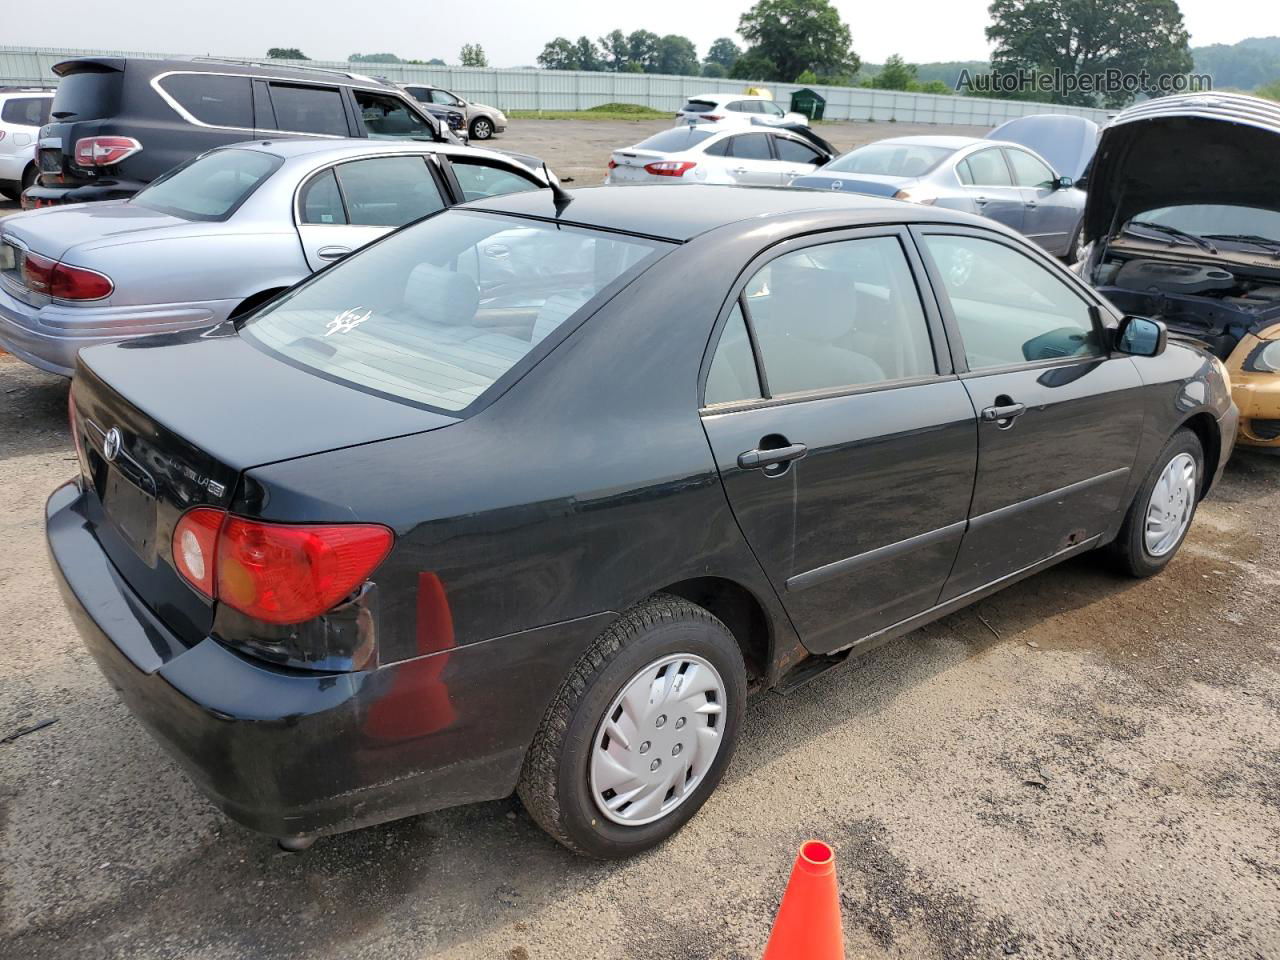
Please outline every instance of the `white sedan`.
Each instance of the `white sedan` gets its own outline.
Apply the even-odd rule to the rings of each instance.
[[[787,111],[769,98],[757,95],[713,93],[691,97],[675,115],[676,126],[692,123],[732,123],[774,126],[790,124],[808,125],[808,118],[801,114]]]
[[[792,179],[812,172],[838,154],[837,150],[806,128],[748,129],[735,125],[685,125],[660,132],[636,145],[615,151],[609,162],[605,184],[628,184],[646,182],[671,182],[673,177],[685,182],[780,186],[788,185]]]

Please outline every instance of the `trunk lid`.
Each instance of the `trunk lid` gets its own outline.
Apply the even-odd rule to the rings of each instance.
[[[154,239],[177,228],[185,231],[193,227],[190,222],[122,200],[113,200],[38,209],[4,219],[2,226],[3,234],[17,240],[30,251],[59,261],[74,247],[87,244],[97,245],[123,240]]]
[[[83,446],[82,481],[87,492],[86,521],[117,569],[148,606],[187,643],[199,642],[212,626],[214,605],[186,584],[174,568],[171,547],[174,526],[186,510],[203,504],[253,515],[264,505],[237,487],[243,471],[259,465],[454,424],[456,419],[378,397],[321,378],[274,359],[241,340],[229,323],[211,331],[154,337],[83,350],[72,389],[75,425]]]
[[[1083,224],[1083,241],[1092,243],[1143,212],[1174,205],[1227,205],[1280,210],[1280,167],[1274,159],[1280,148],[1280,104],[1245,95],[1214,93],[1152,99],[1124,110],[1103,130],[1088,178],[1088,195]]]
[[[917,182],[916,178],[866,174],[844,174],[837,172],[829,172],[819,169],[815,173],[797,178],[792,181],[792,186],[836,190],[885,197],[891,197],[900,190]]]

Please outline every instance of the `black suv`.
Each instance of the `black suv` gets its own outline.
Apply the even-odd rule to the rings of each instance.
[[[356,74],[310,68],[224,60],[166,60],[91,57],[62,61],[51,69],[61,79],[51,110],[51,122],[41,129],[37,155],[40,179],[22,195],[23,207],[126,198],[176,165],[217,146],[245,140],[288,136],[382,138],[459,142],[456,136],[400,89],[386,81]]]

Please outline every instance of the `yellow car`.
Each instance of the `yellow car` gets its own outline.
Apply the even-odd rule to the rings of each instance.
[[[1244,95],[1213,93],[1151,99],[1119,113],[1103,131],[1085,185],[1089,193],[1082,226],[1083,250],[1077,272],[1126,313],[1163,319],[1173,336],[1198,342],[1225,364],[1240,414],[1239,445],[1280,451],[1280,104]]]

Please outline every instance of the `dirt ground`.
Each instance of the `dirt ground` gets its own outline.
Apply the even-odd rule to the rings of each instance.
[[[1280,458],[1239,453],[1170,569],[1148,582],[1118,578],[1094,556],[1080,557],[835,670],[789,696],[763,694],[751,702],[737,755],[717,793],[684,831],[655,851],[625,863],[578,860],[544,837],[514,799],[435,813],[320,841],[308,854],[290,855],[229,822],[201,797],[117,700],[86,653],[54,588],[41,537],[43,499],[75,469],[66,427],[65,382],[0,356],[0,637],[0,736],[49,718],[58,722],[0,747],[0,957],[159,960],[452,958],[462,960],[759,958],[797,846],[812,835],[836,847],[848,956],[860,958],[1133,957],[1280,958]],[[544,149],[566,122],[546,122],[512,148]]]

